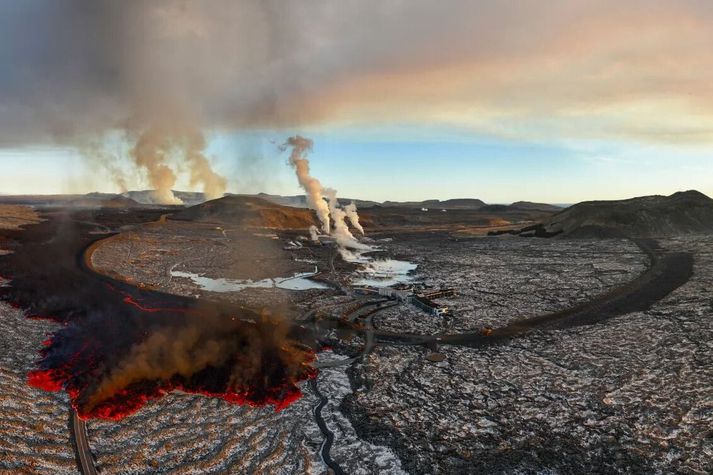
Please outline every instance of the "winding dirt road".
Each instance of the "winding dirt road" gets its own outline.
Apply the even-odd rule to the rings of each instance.
[[[670,252],[661,248],[656,240],[649,239],[633,240],[648,257],[650,262],[648,268],[634,280],[579,305],[553,313],[526,318],[496,329],[486,336],[480,331],[464,332],[455,334],[425,335],[407,334],[374,330],[377,343],[399,345],[412,345],[441,344],[478,347],[504,343],[533,331],[542,331],[562,329],[604,322],[611,318],[634,312],[645,311],[692,278],[694,260],[692,254],[687,252]]]

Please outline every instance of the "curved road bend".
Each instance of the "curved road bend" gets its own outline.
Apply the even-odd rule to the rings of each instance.
[[[373,318],[375,314],[387,308],[399,305],[399,302],[388,302],[384,303],[382,302],[377,304],[374,308],[364,314],[360,315],[364,320],[366,328],[366,339],[364,348],[361,354],[356,358],[360,359],[364,359],[373,349],[375,343],[373,322]]]
[[[386,300],[366,303],[358,308],[348,315],[347,320],[352,323],[358,318],[363,318],[365,326],[364,332],[365,336],[365,344],[361,351],[355,356],[341,360],[324,362],[315,364],[315,368],[331,368],[350,365],[359,360],[362,360],[372,351],[375,344],[374,330],[372,321],[375,314],[387,308],[399,305],[398,302]],[[367,312],[359,314],[359,312],[369,307],[373,307]]]
[[[376,331],[374,335],[379,343],[398,345],[418,345],[431,343],[478,347],[504,343],[515,337],[521,336],[532,331],[543,330],[562,329],[599,323],[614,317],[634,312],[647,310],[656,303],[687,282],[693,274],[693,254],[685,252],[668,252],[660,248],[655,240],[648,239],[633,240],[649,258],[650,263],[647,269],[635,279],[582,304],[560,311],[519,320],[493,331],[491,335],[485,336],[479,331],[440,335],[421,335]]]
[[[70,405],[71,423],[71,433],[75,443],[76,455],[78,465],[82,474],[85,475],[95,475],[98,473],[95,466],[94,461],[88,441],[86,426],[85,421],[78,417],[77,413]]]

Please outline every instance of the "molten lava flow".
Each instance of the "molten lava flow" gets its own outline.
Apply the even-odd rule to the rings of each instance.
[[[314,351],[289,336],[289,327],[278,319],[267,315],[252,315],[253,321],[239,320],[209,307],[191,309],[190,313],[174,314],[171,320],[134,333],[129,346],[111,340],[112,328],[104,328],[102,333],[93,332],[91,341],[83,328],[68,325],[44,343],[38,369],[28,375],[28,384],[49,391],[66,390],[80,417],[118,420],[138,410],[149,401],[157,399],[174,390],[220,398],[232,403],[254,406],[272,405],[279,411],[301,397],[299,383],[317,374],[311,364],[314,360]],[[145,308],[127,296],[124,301],[131,301],[130,310],[166,315],[172,313],[163,308]]]
[[[175,390],[221,398],[232,403],[255,406],[272,405],[279,411],[301,396],[299,383],[317,374],[312,365],[316,345],[307,330],[290,325],[280,318],[241,307],[169,295],[138,288],[94,274],[84,252],[96,237],[90,234],[94,227],[77,224],[97,219],[96,215],[80,216],[61,214],[37,225],[23,236],[23,244],[12,254],[0,256],[0,266],[12,273],[12,287],[0,286],[0,298],[23,308],[31,315],[46,315],[63,324],[41,347],[36,369],[27,375],[29,385],[49,391],[65,390],[80,417],[119,419],[138,410],[148,402]],[[105,211],[108,226],[124,223],[127,216],[122,212]],[[147,221],[156,221],[159,212],[140,211]],[[37,266],[39,260],[53,265]]]
[[[52,392],[61,390],[63,386],[63,382],[64,376],[58,374],[52,370],[35,370],[28,373],[28,384],[37,388]]]
[[[124,303],[131,305],[143,312],[153,313],[178,312],[184,312],[187,310],[183,308],[172,308],[154,307],[150,307],[143,305],[134,299],[136,298],[129,295],[126,295],[123,300]]]
[[[188,309],[184,307],[167,307],[162,304],[164,303],[158,304],[155,303],[150,306],[140,302],[132,295],[128,291],[124,291],[109,283],[106,283],[106,288],[123,296],[123,303],[134,306],[140,311],[150,313],[165,313],[170,312],[183,313],[187,311]]]

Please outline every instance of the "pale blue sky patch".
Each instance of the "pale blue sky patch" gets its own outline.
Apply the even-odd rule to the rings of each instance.
[[[424,128],[414,132],[398,127],[392,130],[345,128],[311,130],[304,134],[315,141],[314,149],[310,156],[312,173],[324,186],[336,188],[341,196],[378,200],[411,200],[473,197],[494,203],[506,203],[521,200],[567,203],[593,199],[616,199],[647,194],[669,194],[679,190],[696,189],[713,195],[713,162],[709,148],[699,146],[670,146],[622,142],[588,140],[553,141],[546,143],[478,136],[461,129],[434,128],[429,135]],[[131,166],[128,147],[111,134],[106,140],[106,150],[118,158],[107,161],[113,170],[82,157],[72,148],[30,147],[0,150],[0,192],[5,194],[119,191],[110,174],[118,169],[124,174],[130,188],[141,189],[147,186],[142,173]],[[214,163],[216,171],[228,178],[230,192],[292,194],[301,194],[285,152],[279,152],[279,144],[298,131],[251,130],[232,133],[208,133],[207,155]],[[177,189],[189,189],[188,178],[185,171],[178,176]]]

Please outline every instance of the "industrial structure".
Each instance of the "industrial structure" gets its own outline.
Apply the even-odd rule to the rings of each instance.
[[[412,304],[422,310],[434,316],[444,316],[449,314],[450,310],[448,306],[442,305],[434,301],[436,299],[454,296],[457,292],[452,288],[444,288],[436,290],[428,290],[422,285],[415,285],[400,287],[382,287],[377,289],[363,288],[354,289],[360,292],[367,293],[377,293],[381,296]]]
[[[418,295],[414,295],[410,297],[410,302],[417,307],[435,316],[446,316],[449,312],[449,307],[441,305],[425,297]]]
[[[406,301],[410,298],[411,294],[409,291],[402,289],[398,289],[390,287],[383,287],[379,289],[379,295],[384,296],[395,299],[401,301]]]
[[[455,295],[456,293],[455,289],[451,288],[443,288],[438,290],[427,292],[421,292],[415,295],[431,300],[439,298],[451,297]]]

